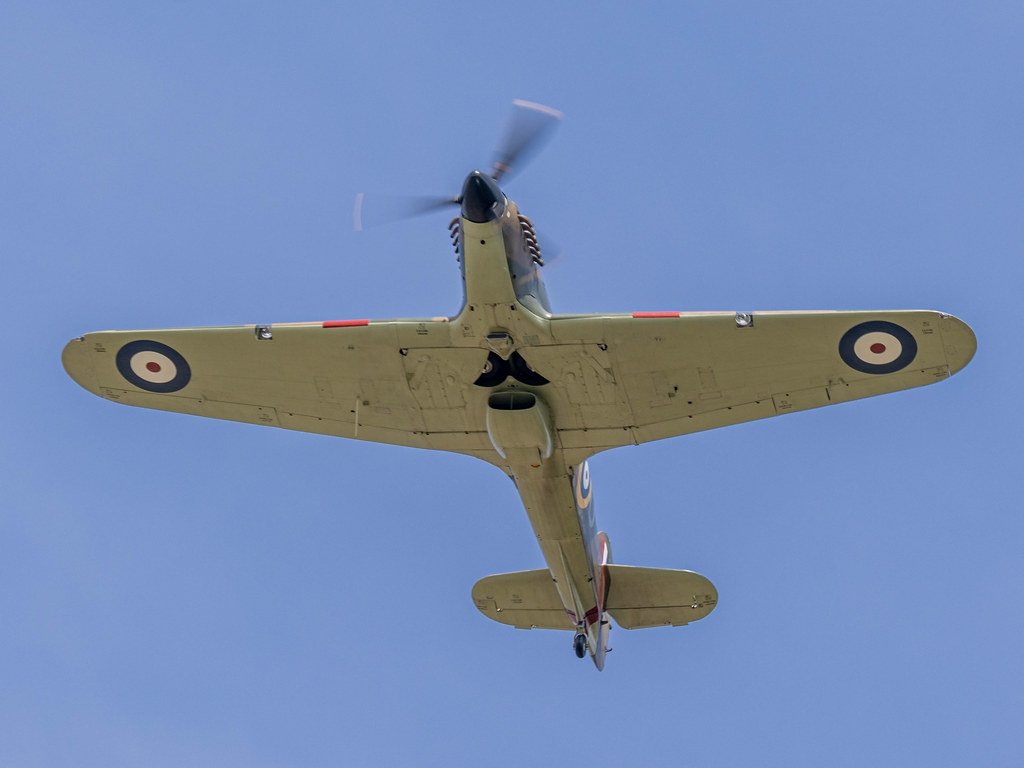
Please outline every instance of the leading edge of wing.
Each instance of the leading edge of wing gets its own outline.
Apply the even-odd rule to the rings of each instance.
[[[162,345],[179,338],[206,339],[230,339],[234,342],[273,342],[282,332],[289,334],[294,330],[322,329],[337,334],[355,334],[360,341],[378,342],[383,333],[396,331],[401,328],[413,328],[412,333],[401,334],[404,338],[394,337],[396,345],[408,340],[416,346],[430,346],[430,339],[435,337],[438,343],[447,343],[449,318],[438,317],[426,319],[396,319],[380,320],[356,319],[279,323],[264,325],[254,324],[230,326],[212,326],[93,331],[73,339],[66,344],[62,352],[62,363],[68,375],[84,389],[101,396],[102,380],[87,352],[107,353],[112,346],[120,347],[132,341],[155,340]],[[143,387],[149,391],[173,392],[184,388],[171,386],[159,388]]]

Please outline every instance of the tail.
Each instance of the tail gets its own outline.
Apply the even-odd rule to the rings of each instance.
[[[604,573],[604,610],[623,629],[636,629],[660,626],[682,626],[705,617],[716,607],[718,597],[716,588],[707,578],[692,571],[631,566],[607,563],[602,566]],[[495,621],[522,629],[544,628],[577,631],[577,625],[563,604],[548,569],[540,569],[487,576],[473,586],[472,594],[475,605],[484,615]],[[591,653],[598,668],[602,668],[608,627],[606,618],[601,614],[599,638]]]
[[[605,608],[619,626],[625,629],[635,629],[659,626],[682,626],[706,617],[717,604],[717,590],[706,577],[691,571],[608,564],[605,568],[607,581]]]

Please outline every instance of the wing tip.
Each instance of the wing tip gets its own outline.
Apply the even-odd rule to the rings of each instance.
[[[977,348],[977,337],[972,328],[964,321],[953,315],[945,313],[940,313],[941,320],[940,329],[950,375],[957,373],[968,365],[976,354]]]
[[[89,392],[97,393],[96,379],[89,355],[86,336],[80,336],[68,342],[62,351],[61,360],[65,371],[71,379]]]

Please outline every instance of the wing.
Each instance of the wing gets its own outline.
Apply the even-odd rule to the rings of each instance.
[[[558,393],[556,421],[562,448],[586,451],[665,438],[929,384],[946,378],[967,365],[977,348],[972,329],[955,317],[934,311],[895,311],[887,312],[755,312],[749,324],[734,313],[641,313],[606,316],[555,316],[550,325],[555,344],[522,351],[530,366],[551,380]]]
[[[63,351],[64,368],[79,385],[104,398],[130,405],[393,444],[471,453],[493,451],[485,431],[484,408],[467,408],[467,398],[484,397],[471,387],[486,361],[487,350],[451,347],[450,323],[444,317],[431,320],[345,321],[278,325],[92,333],[70,342]]]
[[[935,311],[757,313],[752,323],[740,328],[733,313],[584,316],[557,316],[520,352],[531,367],[551,381],[543,395],[552,409],[562,449],[585,454],[614,446],[644,442],[914,387],[944,379],[968,363],[977,347],[973,331],[958,319]],[[458,346],[452,324],[439,317],[431,320],[349,321],[258,326],[93,333],[70,342],[62,353],[66,371],[84,388],[107,399],[131,405],[386,443],[462,452],[492,461],[496,458],[486,432],[486,388],[472,386],[488,358],[486,349]]]

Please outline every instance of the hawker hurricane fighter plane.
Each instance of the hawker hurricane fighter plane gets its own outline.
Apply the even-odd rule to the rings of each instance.
[[[472,588],[473,603],[487,618],[516,627],[566,630],[572,634],[575,653],[603,668],[611,619],[625,629],[687,624],[710,614],[718,597],[712,582],[695,572],[613,564],[608,535],[597,530],[588,457],[602,451],[911,388],[943,380],[964,367],[976,351],[974,332],[958,318],[939,311],[655,312],[578,315],[554,314],[540,274],[543,263],[534,226],[498,185],[560,116],[548,107],[517,101],[517,119],[492,171],[469,173],[458,197],[442,201],[460,208],[449,228],[464,287],[464,305],[455,316],[389,320],[356,319],[187,329],[97,332],[72,340],[63,351],[64,368],[85,390],[124,404],[390,444],[463,453],[496,465],[515,482],[546,563],[544,568],[485,577]]]

